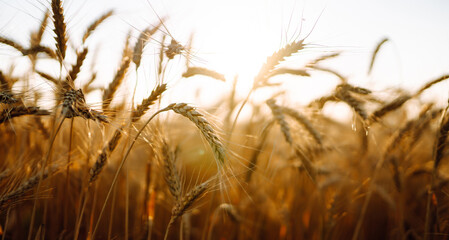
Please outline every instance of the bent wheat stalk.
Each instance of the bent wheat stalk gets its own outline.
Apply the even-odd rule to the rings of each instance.
[[[94,228],[92,235],[92,239],[94,239],[100,222],[110,196],[115,185],[122,168],[123,168],[125,162],[130,153],[132,148],[140,135],[153,118],[157,116],[159,113],[170,110],[170,104],[169,106],[154,113],[143,125],[134,138],[131,142],[131,143],[119,164],[118,169],[117,169],[112,182],[101,210]],[[95,178],[96,177],[92,175],[95,173],[92,168],[91,171],[91,178],[90,182],[92,182]]]

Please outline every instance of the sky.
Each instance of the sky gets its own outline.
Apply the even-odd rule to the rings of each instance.
[[[181,43],[186,43],[194,31],[192,65],[207,67],[225,74],[229,82],[222,83],[203,78],[181,79],[180,74],[185,70],[182,58],[175,58],[169,66],[166,81],[175,86],[171,94],[200,105],[215,104],[213,98],[228,91],[232,85],[231,81],[235,75],[239,76],[239,95],[244,96],[249,89],[254,76],[267,57],[287,43],[305,38],[307,48],[286,61],[287,66],[298,67],[314,57],[332,52],[341,52],[341,56],[323,64],[347,77],[351,83],[379,91],[394,88],[403,87],[412,91],[427,82],[449,72],[449,0],[387,0],[371,1],[349,0],[303,1],[281,0],[230,0],[226,1],[210,0],[128,0],[66,0],[64,5],[71,44],[77,47],[87,25],[109,9],[115,9],[116,14],[102,26],[88,44],[100,47],[95,68],[100,71],[101,80],[95,84],[106,86],[118,65],[125,37],[131,29],[135,39],[141,30],[150,25],[159,23],[158,16],[167,18],[164,31]],[[0,34],[14,39],[24,44],[28,41],[30,31],[36,28],[51,0],[0,0]],[[338,82],[335,77],[314,72],[312,79],[281,79],[289,97],[302,104],[329,92]],[[154,85],[155,73],[154,66],[157,61],[158,42],[154,41],[146,47],[143,66],[138,73],[139,96],[143,97],[149,93]],[[441,83],[422,98],[446,102],[448,97],[449,84]],[[0,69],[7,69],[11,61],[21,61],[16,53],[8,47],[0,46]],[[368,76],[367,71],[372,52],[378,42],[386,37],[390,39],[380,51],[372,73]],[[47,43],[51,45],[52,31],[47,29],[46,35]],[[52,69],[53,73],[57,74],[58,70]]]

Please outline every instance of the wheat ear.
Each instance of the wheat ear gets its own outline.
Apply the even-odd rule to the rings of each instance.
[[[83,36],[82,41],[84,43],[85,43],[87,39],[96,28],[103,22],[108,18],[114,14],[113,10],[110,10],[101,16],[97,19],[90,25],[89,26]]]
[[[279,68],[274,70],[269,74],[269,77],[273,77],[277,75],[288,74],[302,76],[306,77],[310,77],[310,74],[306,71],[308,70],[302,69],[297,69],[283,68]]]
[[[254,83],[256,87],[259,85],[263,85],[268,80],[268,76],[271,71],[274,70],[276,66],[286,58],[303,49],[304,49],[305,44],[303,43],[304,39],[299,41],[293,42],[288,44],[284,47],[273,53],[271,56],[267,57],[266,61],[261,68],[259,72],[256,76],[255,81]]]
[[[295,110],[291,108],[285,107],[281,107],[282,112],[283,112],[288,115],[294,119],[304,127],[310,134],[319,145],[322,145],[322,137],[320,133],[316,130],[311,122],[306,117]]]
[[[274,99],[269,99],[266,103],[270,108],[274,117],[279,125],[280,125],[281,129],[282,132],[286,141],[292,146],[293,144],[293,139],[290,132],[290,128],[287,122],[280,106],[276,104]]]
[[[165,180],[172,196],[174,197],[175,201],[175,202],[179,202],[181,198],[181,183],[178,171],[176,167],[175,160],[176,162],[176,152],[170,149],[168,145],[165,141],[163,141],[162,152],[163,161],[165,176]]]
[[[58,57],[59,55],[61,62],[65,57],[67,46],[66,25],[65,23],[63,9],[61,0],[52,0],[51,6],[52,8],[53,15],[54,31],[56,35],[55,39],[56,41],[56,48],[58,51]]]
[[[368,74],[370,74],[374,65],[374,63],[376,59],[378,53],[381,48],[385,43],[389,41],[389,39],[387,38],[385,38],[381,40],[377,45],[372,55],[371,60],[368,71]]]
[[[12,172],[10,169],[6,168],[6,169],[0,172],[0,182],[2,182],[2,181],[10,176]]]
[[[141,103],[141,104],[137,106],[136,110],[132,113],[131,118],[133,122],[135,122],[139,120],[141,116],[143,116],[145,113],[149,108],[149,106],[153,105],[155,101],[159,99],[163,92],[165,92],[167,88],[167,84],[161,84],[156,87],[151,93],[149,97],[144,99]]]
[[[194,187],[174,206],[172,210],[172,214],[165,234],[164,240],[166,240],[168,237],[169,230],[170,228],[176,220],[189,210],[190,207],[209,189],[213,179],[213,177],[205,182]]]
[[[324,55],[323,55],[307,63],[307,67],[308,65],[309,67],[314,65],[318,64],[318,63],[328,59],[334,58],[340,55],[340,52],[334,52],[336,53],[332,53]]]
[[[15,49],[20,52],[23,56],[36,54],[41,52],[45,53],[51,57],[54,57],[55,55],[53,51],[49,48],[44,46],[38,45],[27,48],[24,47],[18,43],[10,39],[0,36],[0,43],[7,45],[14,48]]]
[[[125,77],[130,65],[131,60],[128,56],[124,56],[121,63],[120,67],[116,73],[113,80],[103,94],[103,102],[102,106],[103,110],[106,110],[109,106],[113,98],[115,93]]]
[[[264,127],[261,134],[259,138],[259,142],[251,157],[248,165],[247,170],[245,181],[248,183],[251,181],[252,175],[255,170],[257,166],[258,158],[264,146],[270,130],[273,125],[274,125],[275,121],[276,120],[272,120]]]
[[[49,171],[47,168],[41,176],[41,174],[37,174],[29,178],[24,182],[16,189],[0,197],[0,209],[7,203],[17,199],[24,195],[26,192],[30,190],[39,183],[39,181],[46,179],[49,175]]]
[[[438,170],[439,165],[444,156],[444,151],[446,148],[446,144],[447,138],[449,134],[449,118],[447,115],[449,107],[449,100],[448,104],[444,110],[440,120],[439,127],[436,138],[433,155],[434,161],[431,177],[430,184],[427,190],[427,201],[426,208],[425,225],[424,232],[425,236],[425,240],[429,239],[429,235],[430,236],[438,217],[438,204],[432,204],[432,197],[438,198],[435,192],[437,188]]]
[[[330,73],[334,75],[339,78],[342,83],[346,83],[347,82],[347,78],[342,75],[334,70],[327,68],[316,65],[310,65],[312,66],[307,66],[313,69],[318,70],[324,72]]]
[[[126,39],[125,46],[122,53],[122,58],[120,66],[115,75],[113,80],[103,94],[103,98],[102,96],[103,101],[102,106],[103,110],[105,110],[109,107],[112,100],[115,94],[115,93],[125,77],[130,65],[132,52],[129,46],[129,42],[131,34],[129,33]]]
[[[35,46],[40,45],[44,33],[47,26],[47,22],[50,15],[48,9],[45,13],[40,25],[37,31],[31,34],[31,41],[30,39],[31,46]]]
[[[203,117],[203,115],[190,106],[185,103],[179,103],[177,104],[172,104],[169,108],[175,112],[187,118],[196,125],[211,147],[214,153],[215,158],[218,162],[221,165],[225,163],[225,151],[223,145],[209,122]]]
[[[191,77],[195,75],[202,75],[206,76],[225,82],[226,80],[223,74],[217,72],[206,68],[200,67],[188,67],[186,73],[185,71],[182,75],[182,77],[187,78]]]
[[[79,116],[88,119],[96,120],[107,123],[109,121],[106,116],[102,115],[100,112],[90,109],[87,105],[85,101],[84,95],[81,89],[76,90],[70,89],[64,92],[62,98],[63,98],[62,111],[63,115],[64,113],[64,118],[71,118]]]
[[[7,45],[15,49],[20,52],[23,52],[25,48],[20,44],[8,38],[0,36],[0,43]]]
[[[369,124],[371,124],[377,121],[388,113],[393,111],[399,108],[410,99],[411,99],[411,96],[409,95],[402,95],[398,97],[391,102],[384,105],[379,109],[372,113],[369,118]]]
[[[140,65],[142,56],[144,47],[145,47],[146,43],[151,37],[151,36],[155,34],[162,24],[162,22],[156,26],[152,28],[147,28],[143,31],[141,33],[138,38],[137,42],[134,48],[132,61],[136,64],[136,70]]]
[[[18,106],[14,106],[8,109],[4,109],[0,114],[0,123],[2,123],[9,119],[11,119],[15,117],[26,115],[51,115],[49,114],[51,113],[46,110],[40,110],[39,107],[26,107],[22,105]]]
[[[415,93],[414,97],[417,96],[421,95],[423,92],[435,84],[436,84],[447,79],[449,79],[449,74],[445,74],[447,75],[443,75],[436,79],[428,82]]]
[[[0,103],[9,104],[11,104],[19,102],[19,100],[15,98],[13,94],[9,91],[0,91]]]
[[[77,58],[76,62],[73,66],[66,79],[66,82],[70,83],[73,87],[73,84],[78,75],[78,74],[80,71],[84,61],[86,57],[88,52],[88,48],[86,46],[83,50],[77,53]]]
[[[336,92],[335,97],[349,105],[363,120],[365,120],[369,117],[368,116],[365,110],[362,105],[362,102],[359,100],[353,97],[348,90],[343,87],[337,87],[337,91]]]
[[[89,180],[89,184],[95,181],[106,163],[110,153],[114,151],[117,146],[120,139],[122,135],[122,128],[118,128],[114,133],[111,139],[110,139],[105,147],[103,147],[102,151],[97,158],[94,164],[89,171],[90,176]]]

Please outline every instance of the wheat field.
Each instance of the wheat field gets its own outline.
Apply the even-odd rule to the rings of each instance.
[[[283,64],[292,57],[299,58],[310,45],[306,37],[289,42],[267,57],[255,76],[249,91],[242,98],[236,94],[239,77],[232,79],[206,66],[195,65],[192,41],[184,43],[177,41],[166,29],[166,18],[162,17],[145,28],[131,31],[124,41],[120,59],[105,87],[98,85],[95,56],[96,46],[90,44],[89,39],[96,34],[101,35],[102,28],[115,13],[112,9],[103,13],[85,29],[83,36],[70,35],[63,0],[50,0],[47,12],[39,16],[40,25],[29,34],[29,44],[23,45],[12,36],[0,35],[0,45],[17,53],[11,60],[20,59],[27,62],[26,70],[17,75],[12,65],[10,71],[0,62],[0,135],[0,239],[334,239],[449,239],[449,181],[446,143],[449,130],[448,106],[421,99],[423,93],[449,79],[449,74],[428,80],[416,91],[398,88],[385,94],[353,83],[337,69],[327,67],[326,61],[338,61],[341,52],[326,52],[296,68]],[[201,102],[167,101],[166,95],[180,87],[165,78],[172,64],[181,70],[176,77],[186,82],[199,77],[232,86],[224,96],[217,95],[217,106],[203,108]],[[282,75],[302,81],[320,81],[313,76],[317,72],[334,76],[339,81],[330,92],[304,105],[284,97],[276,77]],[[136,98],[136,86],[127,81],[133,73],[137,78],[151,79],[151,89],[143,99]],[[156,67],[147,77],[139,70],[149,48],[155,52]],[[337,105],[349,109],[348,121],[339,121],[323,110]],[[386,37],[373,47],[370,59],[365,59],[371,73],[383,46],[391,40]],[[256,102],[252,97],[261,91],[269,92],[269,97]],[[99,96],[97,103],[86,100],[93,95]],[[44,35],[51,35],[53,42],[43,42]]]

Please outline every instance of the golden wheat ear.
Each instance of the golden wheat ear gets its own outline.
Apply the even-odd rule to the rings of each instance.
[[[86,41],[90,36],[98,27],[103,22],[114,14],[114,12],[112,9],[101,16],[92,23],[89,26],[83,36],[82,41],[84,44]]]
[[[213,151],[215,158],[218,162],[218,166],[222,166],[225,162],[225,149],[221,141],[209,122],[205,119],[203,115],[190,106],[185,103],[180,103],[176,104],[172,104],[169,108],[175,112],[187,118],[196,125],[209,144]]]
[[[118,88],[125,78],[126,74],[128,71],[131,61],[131,60],[128,56],[124,56],[123,58],[120,66],[114,77],[113,81],[109,84],[107,89],[104,92],[102,97],[103,101],[102,105],[103,111],[109,108],[111,101],[112,101],[116,91],[118,90]]]
[[[66,82],[72,85],[73,87],[74,82],[76,79],[80,71],[84,61],[86,58],[88,52],[88,48],[86,47],[82,49],[84,50],[78,52],[77,55],[77,59],[75,64],[73,66],[72,64],[72,69],[70,70],[68,76],[67,74]]]
[[[384,116],[389,113],[395,110],[400,108],[402,106],[409,100],[413,97],[409,95],[401,95],[389,103],[388,103],[384,105],[380,108],[373,112],[370,116],[368,120],[368,124],[371,124],[378,121]]]
[[[385,38],[381,40],[377,45],[374,51],[373,52],[371,59],[370,66],[369,64],[368,74],[370,74],[373,68],[374,64],[375,61],[379,51],[384,44],[390,40],[387,38]]]
[[[313,137],[317,144],[322,145],[322,137],[320,133],[316,129],[306,116],[303,115],[294,109],[286,107],[281,107],[281,111],[291,117],[304,127],[310,134]]]
[[[22,105],[18,106],[14,106],[8,109],[4,109],[0,114],[0,123],[2,123],[13,118],[26,115],[34,115],[39,116],[46,115],[50,115],[50,112],[46,110],[40,110],[39,107],[26,107]]]
[[[299,51],[304,49],[305,45],[303,42],[305,40],[301,40],[299,41],[293,42],[285,46],[272,54],[271,56],[267,57],[267,59],[256,76],[255,78],[254,85],[256,88],[262,86],[264,86],[267,82],[269,78],[269,75],[275,68],[277,66],[288,57],[292,56],[295,53]]]
[[[30,44],[31,46],[35,46],[40,45],[41,41],[46,28],[47,28],[47,23],[50,16],[50,14],[48,10],[45,13],[43,18],[39,27],[36,31],[31,34],[30,40]]]
[[[276,104],[275,100],[274,99],[270,99],[265,102],[269,106],[276,121],[280,126],[285,139],[290,145],[293,145],[293,139],[291,135],[290,128],[286,120],[282,110],[280,106]]]
[[[206,68],[198,67],[188,67],[186,73],[185,71],[182,75],[182,77],[187,78],[197,75],[202,75],[218,80],[225,82],[226,80],[223,74],[217,72]]]
[[[161,84],[156,87],[151,93],[149,97],[142,100],[141,104],[137,106],[135,111],[132,113],[131,118],[132,122],[136,122],[137,121],[144,115],[151,105],[153,105],[161,96],[167,89],[167,85],[165,84]]]
[[[138,69],[140,65],[144,48],[147,42],[151,39],[152,35],[154,35],[162,25],[161,21],[159,24],[154,27],[150,28],[151,27],[144,29],[146,30],[142,31],[138,38],[137,42],[134,48],[132,60],[136,66],[136,69]]]
[[[61,61],[65,58],[67,46],[66,24],[65,22],[64,15],[64,11],[63,9],[61,0],[52,0],[51,5],[53,16],[54,29],[56,44],[57,54]]]
[[[37,186],[40,181],[44,180],[56,171],[55,167],[50,167],[49,169],[45,169],[42,175],[39,173],[29,178],[22,183],[14,190],[7,193],[0,197],[0,209],[4,208],[7,204],[19,199],[25,194],[36,186]]]
[[[165,180],[172,196],[177,204],[181,199],[181,193],[182,195],[181,188],[181,182],[178,171],[176,167],[176,152],[170,148],[166,141],[164,140],[163,139],[162,146],[162,154]]]
[[[170,220],[166,229],[164,240],[166,240],[168,237],[169,232],[170,228],[178,218],[183,216],[192,206],[198,199],[200,199],[211,186],[211,183],[216,179],[212,178],[194,187],[185,195],[180,199],[172,209],[172,214]]]
[[[104,92],[102,98],[103,101],[102,106],[103,111],[104,111],[109,108],[110,104],[113,99],[115,94],[119,87],[122,83],[125,78],[130,66],[132,54],[132,51],[129,46],[130,42],[131,33],[129,33],[126,39],[125,46],[122,52],[122,57],[119,69],[117,71],[112,81],[108,86],[108,87]]]
[[[362,101],[352,96],[350,92],[346,87],[342,86],[338,86],[336,90],[336,92],[334,96],[341,101],[345,102],[345,103],[353,109],[356,114],[364,120],[368,119],[368,115],[363,105]]]

